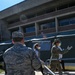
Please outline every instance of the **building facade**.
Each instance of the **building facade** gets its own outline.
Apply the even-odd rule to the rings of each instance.
[[[35,38],[42,37],[41,32],[45,33],[47,37],[54,36],[58,34],[61,35],[66,35],[75,34],[75,0],[28,0],[24,1],[20,3],[9,8],[2,11],[0,11],[0,32],[1,38],[0,36],[1,41],[4,40],[9,40],[11,37],[12,32],[17,31],[22,31],[24,33],[25,37],[25,39],[29,40],[30,39]]]

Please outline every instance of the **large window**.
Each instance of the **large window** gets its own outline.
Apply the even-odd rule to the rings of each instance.
[[[34,42],[30,44],[32,45],[35,44],[35,43],[39,43],[41,48],[40,50],[43,51],[49,51],[50,50],[52,45],[51,44],[51,40],[39,40],[35,41],[31,41]],[[29,44],[28,43],[28,45],[29,45]],[[32,47],[33,47],[34,46],[32,46]]]
[[[33,49],[33,45],[36,43],[40,43],[39,44],[41,48],[40,50],[43,51],[47,51],[51,50],[51,45],[52,47],[51,40],[50,39],[42,40],[38,39],[40,40],[36,40],[29,42],[31,41],[27,42],[26,43],[27,47],[32,47]]]
[[[41,29],[43,29],[54,28],[55,26],[55,22],[49,22],[51,23],[46,23],[41,25]]]
[[[69,19],[64,19],[59,21],[59,26],[62,26],[69,25]]]
[[[35,32],[35,26],[31,26],[33,25],[24,27],[24,32],[26,33]]]
[[[70,24],[75,24],[75,17],[73,18],[70,19]]]
[[[38,41],[41,47],[41,51],[49,51],[51,48],[51,41],[49,40],[43,40],[39,42],[40,41]]]
[[[59,20],[59,26],[63,26],[75,24],[75,17],[71,17],[73,18],[68,18]]]

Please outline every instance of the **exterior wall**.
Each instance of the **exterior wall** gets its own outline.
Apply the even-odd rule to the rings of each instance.
[[[0,21],[0,36],[1,34],[0,40],[2,41],[10,39],[10,33],[7,28],[7,23],[1,20]]]
[[[38,6],[47,2],[51,2],[53,0],[25,0],[27,1],[23,1],[23,2],[11,7],[12,8],[9,8],[5,10],[0,13],[0,19],[10,16],[14,14],[16,14],[25,10],[31,9],[32,8]],[[9,15],[8,13],[9,11]]]
[[[0,12],[0,19],[2,19],[8,23],[6,23],[4,22],[5,25],[3,26],[7,26],[3,29],[5,29],[6,27],[7,31],[8,32],[4,33],[3,31],[3,37],[7,38],[6,37],[6,35],[5,34],[7,33],[9,36],[7,37],[10,37],[9,31],[8,33],[9,30],[11,34],[13,31],[22,31],[24,34],[26,38],[33,38],[42,37],[41,34],[41,32],[44,32],[49,37],[53,35],[62,34],[62,32],[65,33],[65,31],[74,31],[75,29],[75,24],[70,25],[66,25],[62,26],[59,25],[60,19],[67,17],[65,16],[69,17],[72,16],[70,15],[75,16],[75,5],[69,7],[70,2],[73,2],[71,3],[75,2],[75,0],[38,0],[40,1],[36,0],[29,0],[25,1],[9,8],[5,10]],[[42,29],[42,27],[40,30],[41,25],[45,23],[45,22],[49,21],[47,22],[51,21],[55,22],[55,26],[51,28],[51,27],[46,29]],[[26,28],[28,26],[32,26],[33,23],[35,27],[35,31],[33,32],[26,33],[24,30],[24,28]],[[24,18],[27,18],[25,20],[21,21],[20,19],[21,15],[25,15]],[[28,18],[26,17],[31,16],[33,15],[35,17]],[[66,6],[67,3],[68,7],[63,7]],[[54,11],[50,11],[52,8],[53,10]],[[49,11],[51,12],[46,12],[48,11],[49,8]]]

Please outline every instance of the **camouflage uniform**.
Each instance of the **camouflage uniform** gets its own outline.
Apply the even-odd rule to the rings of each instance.
[[[51,59],[59,59],[59,54],[64,54],[68,52],[68,50],[63,50],[62,52],[58,46],[53,46],[51,50]],[[51,70],[55,72],[57,69],[59,70],[59,74],[62,75],[62,72],[60,62],[59,60],[51,60]]]
[[[37,57],[33,51],[32,49],[28,48],[27,47],[22,45],[23,44],[15,44],[15,45],[7,50],[5,51],[7,52],[5,52],[3,57],[6,64],[7,74],[8,75],[35,75],[34,70],[36,70],[40,68],[41,64]]]

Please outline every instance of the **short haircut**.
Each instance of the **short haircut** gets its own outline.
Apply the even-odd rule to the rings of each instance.
[[[12,41],[16,42],[20,42],[24,39],[23,38],[17,37],[12,39],[14,40]]]

